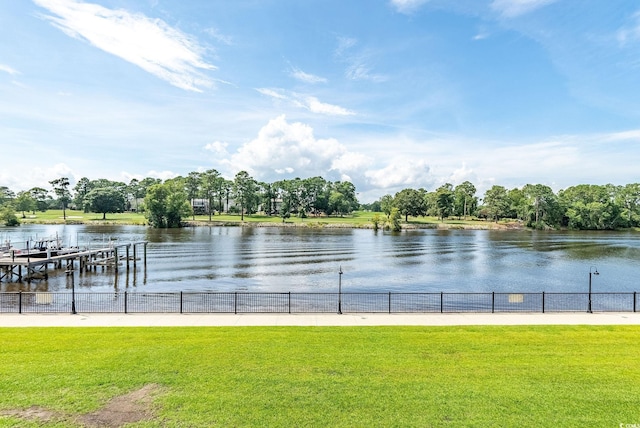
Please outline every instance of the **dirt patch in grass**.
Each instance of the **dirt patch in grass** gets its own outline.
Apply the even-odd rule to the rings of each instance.
[[[47,422],[57,420],[65,420],[65,415],[61,413],[56,412],[43,408],[35,406],[26,409],[16,410],[9,410],[0,412],[0,415],[5,416],[18,417],[16,418],[32,421],[38,421]]]
[[[15,417],[26,420],[47,422],[51,421],[74,422],[78,425],[89,428],[116,428],[128,424],[153,419],[153,400],[160,390],[159,386],[155,384],[150,384],[124,395],[114,397],[101,408],[93,412],[74,417],[39,407],[34,406],[27,409],[2,411],[0,415]]]

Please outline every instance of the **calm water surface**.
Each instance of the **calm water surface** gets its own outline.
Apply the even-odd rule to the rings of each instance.
[[[111,239],[121,244],[148,240],[146,269],[141,262],[129,271],[123,266],[117,275],[111,270],[76,275],[76,287],[95,291],[123,290],[136,291],[307,291],[334,292],[337,288],[339,267],[343,269],[342,283],[344,292],[398,291],[417,292],[512,292],[586,292],[590,267],[596,267],[600,273],[593,281],[593,291],[640,291],[640,234],[631,232],[541,232],[537,231],[415,230],[397,234],[356,229],[340,229],[203,227],[174,230],[157,230],[139,226],[25,225],[18,228],[0,228],[0,242],[10,238],[13,242],[58,235],[66,244],[99,247]],[[46,281],[17,284],[2,282],[1,291],[32,290],[60,291],[70,287],[69,278],[57,271]]]

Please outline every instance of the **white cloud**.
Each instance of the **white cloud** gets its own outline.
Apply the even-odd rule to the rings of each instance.
[[[623,131],[609,134],[605,134],[602,138],[603,141],[620,141],[635,140],[636,143],[640,142],[640,129],[635,130]]]
[[[494,0],[491,4],[491,8],[496,11],[502,16],[506,18],[513,18],[528,13],[557,1],[558,0]]]
[[[67,165],[63,163],[57,163],[46,167],[36,166],[30,166],[27,174],[14,174],[4,171],[0,171],[0,182],[16,192],[30,189],[35,187],[39,187],[51,190],[48,182],[62,177],[66,177],[70,179],[71,186],[75,185],[77,178],[72,169]]]
[[[256,92],[257,91],[262,94],[276,99],[284,100],[288,100],[290,98],[283,93],[282,94],[282,90],[265,88],[256,88]]]
[[[144,174],[136,174],[123,171],[120,174],[120,178],[123,182],[128,183],[133,179],[140,181],[146,178],[151,178],[163,180],[171,179],[176,177],[180,174],[175,173],[171,171],[159,171],[151,170]]]
[[[344,55],[346,51],[357,45],[358,42],[357,39],[348,37],[338,37],[338,46],[336,49],[335,54],[338,58]]]
[[[342,37],[338,37],[338,46],[335,51],[335,55],[337,59],[346,64],[345,77],[351,80],[366,80],[376,83],[386,81],[387,77],[381,74],[373,73],[373,66],[371,65],[373,53],[367,49],[356,51],[353,49],[357,44],[357,40],[352,38]]]
[[[433,178],[430,173],[430,168],[425,159],[415,158],[399,157],[391,160],[388,165],[380,169],[367,171],[365,175],[373,186],[385,189],[395,188],[399,190],[408,187],[426,187],[433,182]]]
[[[257,179],[272,181],[280,179],[298,176],[302,178],[318,175],[326,177],[331,170],[333,161],[347,152],[346,148],[334,139],[316,139],[311,127],[300,122],[288,123],[283,114],[267,123],[259,132],[257,137],[240,148],[226,163],[231,166],[233,171],[246,170],[253,174]],[[286,173],[290,177],[283,177]]]
[[[5,72],[9,74],[14,75],[19,74],[19,72],[11,67],[3,64],[0,64],[0,70],[1,72]]]
[[[210,151],[217,155],[224,155],[228,154],[226,148],[228,147],[228,143],[224,142],[214,141],[216,142],[206,144],[204,148],[205,150]]]
[[[473,183],[477,181],[477,177],[473,169],[468,168],[465,162],[463,162],[462,166],[454,171],[449,178],[448,182],[449,182],[455,185],[459,184],[465,181],[469,181]]]
[[[333,116],[348,116],[353,115],[356,113],[343,107],[320,102],[317,98],[310,96],[306,97],[299,97],[297,102],[300,102],[301,106],[305,108],[314,113],[316,113]]]
[[[211,36],[219,42],[229,46],[233,44],[233,39],[229,36],[220,33],[217,29],[213,28],[209,28],[204,31]]]
[[[322,83],[326,83],[327,79],[322,77],[307,73],[299,69],[295,68],[291,70],[291,76],[300,81],[307,83],[313,84]]]
[[[112,10],[96,4],[84,3],[73,0],[34,0],[34,2],[57,16],[44,16],[50,22],[71,37],[86,41],[98,48],[134,64],[177,87],[185,90],[201,92],[202,88],[213,87],[212,79],[203,74],[203,70],[213,70],[217,68],[202,59],[203,48],[193,38],[170,26],[160,19],[152,19],[140,14],[136,14],[121,10]]]
[[[285,100],[291,102],[291,104],[297,107],[305,109],[318,114],[333,116],[347,116],[353,115],[357,114],[353,111],[340,106],[321,102],[316,97],[295,93],[294,92],[288,93],[282,89],[258,88],[256,90],[262,94],[278,100]]]
[[[407,14],[413,12],[423,4],[429,0],[391,0],[391,4],[395,7],[398,12]]]
[[[631,16],[631,22],[627,25],[621,28],[616,34],[618,41],[621,46],[624,46],[631,42],[640,41],[640,12],[637,12]]]
[[[373,164],[373,159],[368,156],[361,153],[353,152],[346,152],[340,156],[333,161],[331,165],[331,170],[346,171],[352,172],[357,171],[364,171]]]
[[[477,34],[472,37],[472,40],[479,41],[479,40],[483,40],[489,38],[490,34],[487,30],[483,29],[480,29]]]

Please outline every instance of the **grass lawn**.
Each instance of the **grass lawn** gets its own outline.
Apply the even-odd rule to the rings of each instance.
[[[362,211],[356,211],[349,215],[328,217],[324,216],[315,217],[311,215],[305,218],[293,216],[286,219],[286,223],[303,224],[310,227],[321,227],[335,225],[358,227],[372,227],[372,216],[377,213]],[[66,210],[66,223],[100,224],[146,225],[148,222],[143,213],[108,213],[104,221],[101,213],[87,213],[75,210]],[[500,228],[506,226],[508,222],[497,223],[474,219],[462,220],[455,218],[450,218],[443,221],[435,217],[409,217],[408,226],[421,226],[459,228]],[[62,210],[49,210],[45,212],[25,213],[25,218],[22,218],[22,213],[17,213],[20,222],[26,224],[65,224]],[[277,216],[255,215],[244,215],[244,223],[265,223],[282,224],[282,218]],[[212,216],[212,222],[232,225],[241,223],[241,215],[222,214]],[[208,224],[209,215],[195,215],[195,223]],[[190,216],[182,220],[189,222],[193,222],[194,217]],[[378,213],[381,217],[386,218],[383,213]]]
[[[574,326],[488,327],[325,327],[151,328],[10,328],[0,329],[0,415],[0,426],[70,426],[74,416],[97,410],[113,397],[153,384],[161,388],[154,400],[155,411],[152,419],[133,425],[149,427],[310,426],[353,427],[390,426],[427,426],[579,427],[592,426],[617,427],[621,424],[640,424],[640,370],[637,341],[640,336],[639,326]],[[7,411],[36,407],[68,415],[66,421],[27,421],[16,416],[6,416]]]
[[[103,221],[103,213],[86,213],[82,211],[72,210],[66,209],[66,223],[71,224],[76,223],[91,224],[95,223],[100,224],[104,223],[113,224],[142,225],[147,224],[147,220],[143,214],[130,212],[122,213],[108,213]],[[48,210],[44,212],[36,211],[35,214],[31,212],[25,212],[25,218],[22,218],[22,212],[15,213],[22,224],[65,224],[62,210]]]

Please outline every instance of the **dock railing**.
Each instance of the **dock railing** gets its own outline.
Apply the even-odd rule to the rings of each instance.
[[[125,292],[0,292],[0,313],[71,313],[73,306],[78,313],[298,313],[338,313],[339,305],[342,313],[445,313],[584,312],[588,312],[590,300],[593,312],[638,312],[638,292],[576,293],[540,292],[507,293],[503,292],[469,293],[457,292],[416,293],[388,292],[353,293],[293,292]]]

